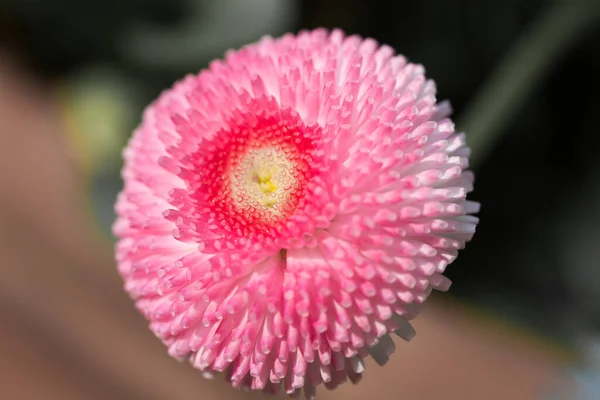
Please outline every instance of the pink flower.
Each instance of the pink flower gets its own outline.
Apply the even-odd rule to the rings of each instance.
[[[474,179],[467,170],[469,152],[463,135],[455,134],[447,105],[436,105],[435,84],[425,78],[423,67],[409,63],[387,46],[380,46],[373,40],[320,29],[275,39],[267,37],[212,63],[210,68],[180,81],[149,107],[125,151],[124,188],[117,201],[117,261],[127,289],[149,322],[151,330],[167,345],[171,356],[190,360],[194,367],[206,372],[223,371],[234,386],[276,392],[281,386],[288,394],[303,389],[307,398],[312,398],[319,383],[334,387],[348,379],[356,383],[364,370],[363,359],[369,355],[383,365],[395,348],[390,332],[408,340],[415,334],[409,323],[432,289],[446,290],[451,282],[441,274],[476,230],[478,204],[465,200]]]

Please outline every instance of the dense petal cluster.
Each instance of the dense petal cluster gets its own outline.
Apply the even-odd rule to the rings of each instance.
[[[478,204],[465,200],[474,180],[467,170],[469,152],[462,134],[455,134],[447,104],[436,104],[435,84],[424,77],[424,69],[371,39],[345,35],[340,31],[317,30],[275,39],[267,37],[257,43],[230,53],[197,75],[185,77],[148,107],[124,154],[124,188],[116,204],[117,261],[126,288],[172,356],[187,360],[207,374],[223,370],[233,386],[296,393],[302,390],[311,399],[320,382],[331,388],[347,380],[357,381],[364,369],[363,359],[369,355],[383,365],[394,350],[393,331],[408,341],[415,334],[409,322],[432,289],[446,290],[451,282],[441,274],[476,230]]]

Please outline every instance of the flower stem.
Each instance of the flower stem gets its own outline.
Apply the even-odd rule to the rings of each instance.
[[[467,139],[472,150],[471,165],[475,168],[485,159],[523,106],[530,98],[554,66],[556,61],[600,19],[600,3],[593,0],[556,0],[543,12],[501,62],[467,108],[457,125],[461,131],[467,132]]]

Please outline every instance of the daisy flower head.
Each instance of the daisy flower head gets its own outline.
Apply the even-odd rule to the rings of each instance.
[[[117,199],[116,256],[125,287],[171,355],[188,361],[207,374],[223,372],[234,387],[304,395],[312,399],[319,384],[332,388],[347,380],[357,382],[364,370],[364,359],[370,355],[383,366],[395,349],[392,332],[407,340],[415,334],[409,322],[433,289],[446,290],[451,282],[441,274],[476,230],[478,204],[465,199],[474,179],[467,169],[469,152],[463,135],[455,133],[446,103],[436,104],[434,82],[425,78],[424,69],[373,40],[320,29],[274,39],[269,36],[213,62],[207,69],[181,80],[149,106],[124,152],[124,188]]]

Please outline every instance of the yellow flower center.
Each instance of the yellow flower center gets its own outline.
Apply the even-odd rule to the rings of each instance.
[[[276,171],[276,166],[271,168],[263,169],[254,172],[255,179],[259,187],[262,192],[262,196],[256,199],[262,204],[268,207],[272,207],[276,203],[276,199],[273,193],[277,192],[277,187],[273,180],[273,176]]]
[[[297,167],[286,150],[273,146],[257,147],[249,150],[236,166],[231,169],[232,193],[237,205],[244,209],[248,206],[258,207],[263,210],[263,216],[281,216],[289,214],[289,209],[288,201],[291,194],[297,189],[299,184]]]

